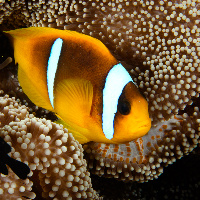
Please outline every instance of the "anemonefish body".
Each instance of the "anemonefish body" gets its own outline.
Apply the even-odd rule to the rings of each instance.
[[[138,90],[127,70],[116,60],[102,42],[89,36],[69,30],[59,30],[51,28],[40,28],[32,27],[5,32],[14,47],[14,54],[15,62],[18,63],[18,78],[23,90],[31,100],[38,106],[54,112],[60,118],[59,122],[63,124],[74,136],[80,143],[85,143],[91,141],[109,143],[124,143],[145,135],[149,130],[151,126],[151,121],[149,117],[147,102]]]

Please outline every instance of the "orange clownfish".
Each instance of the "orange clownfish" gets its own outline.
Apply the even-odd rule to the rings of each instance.
[[[151,122],[148,111],[148,103],[140,93],[128,72],[113,56],[103,43],[96,39],[86,35],[73,31],[42,27],[25,28],[4,32],[10,40],[14,50],[14,54],[15,62],[18,63],[18,78],[23,90],[32,102],[38,106],[54,112],[60,118],[59,123],[62,123],[74,136],[80,143],[86,143],[90,141],[108,143],[125,143],[147,134],[151,126]]]

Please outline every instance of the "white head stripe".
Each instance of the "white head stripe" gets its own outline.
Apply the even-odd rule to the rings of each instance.
[[[57,70],[59,58],[61,53],[61,51],[63,40],[61,38],[57,38],[59,39],[56,39],[52,46],[49,59],[48,61],[47,72],[47,83],[49,98],[52,106],[54,109],[54,102],[53,104],[54,98],[54,93],[53,95],[54,87],[55,75]]]
[[[102,122],[102,126],[104,134],[107,139],[112,139],[114,134],[114,120],[115,114],[117,111],[118,100],[124,88],[128,82],[133,81],[131,77],[125,68],[119,63],[120,64],[115,65],[109,72],[106,79],[105,86],[103,90],[103,107]]]

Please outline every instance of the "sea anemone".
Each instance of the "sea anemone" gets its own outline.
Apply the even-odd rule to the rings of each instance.
[[[31,178],[37,171],[39,175],[40,185],[42,189],[42,196],[46,199],[54,198],[55,199],[98,199],[98,196],[92,188],[90,174],[87,170],[87,166],[86,161],[83,157],[83,150],[81,145],[73,138],[72,134],[68,133],[66,129],[63,129],[62,125],[54,123],[49,120],[37,118],[28,113],[26,106],[20,106],[14,98],[9,98],[7,95],[0,98],[0,123],[1,121],[0,135],[12,148],[10,156],[20,161],[25,163],[30,167],[31,171],[26,180],[21,180],[10,170],[8,176],[1,175],[1,194],[8,199],[15,199],[20,198],[25,199],[25,197],[33,199],[35,196],[31,189],[32,183],[29,179],[36,182],[35,178]]]

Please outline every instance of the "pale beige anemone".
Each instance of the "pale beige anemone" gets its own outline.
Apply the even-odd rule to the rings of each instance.
[[[21,180],[9,169],[9,174],[7,175],[0,174],[0,199],[14,200],[19,199],[23,200],[28,198],[33,199],[38,195],[34,192],[31,192],[33,185],[39,183],[42,193],[39,195],[46,199],[54,198],[54,200],[63,199],[99,199],[97,193],[93,190],[90,177],[90,173],[87,170],[87,166],[86,161],[83,157],[83,148],[73,137],[68,131],[61,126],[43,118],[37,118],[28,113],[28,109],[25,105],[21,106],[18,103],[14,98],[9,98],[7,95],[0,98],[0,136],[13,148],[9,155],[13,158],[25,163],[29,166],[31,171],[26,180]]]

